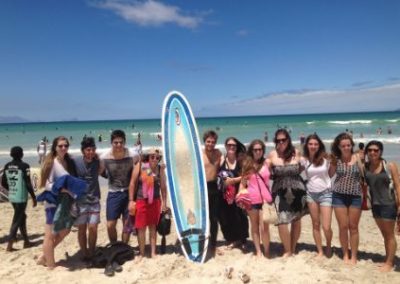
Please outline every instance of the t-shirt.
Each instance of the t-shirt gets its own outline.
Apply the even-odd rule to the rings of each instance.
[[[79,204],[95,204],[99,202],[100,198],[100,189],[98,177],[99,173],[99,169],[100,161],[94,158],[90,163],[85,162],[83,156],[75,157],[73,159],[75,163],[78,177],[86,181],[87,185],[87,190],[85,194],[78,201]]]
[[[23,162],[19,160],[13,160],[5,165],[4,170],[2,181],[3,186],[8,189],[8,197],[10,202],[15,203],[23,203],[27,202],[28,192],[30,192],[33,196],[33,190],[32,186],[30,182],[30,168],[28,164]]]
[[[128,190],[132,172],[133,168],[133,161],[137,162],[139,159],[137,152],[128,150],[129,149],[125,148],[125,156],[121,159],[116,159],[113,157],[112,150],[110,150],[102,155],[101,158],[104,163],[105,168],[108,180],[109,191],[123,191]]]

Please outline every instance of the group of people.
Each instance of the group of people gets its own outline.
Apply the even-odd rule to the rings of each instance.
[[[215,147],[218,137],[214,131],[207,131],[204,135],[204,162],[208,189],[210,225],[210,250],[218,254],[216,245],[218,222],[228,247],[241,247],[246,241],[248,229],[248,218],[250,222],[250,231],[257,256],[270,257],[270,224],[263,219],[263,208],[266,203],[273,204],[277,212],[277,228],[283,247],[283,257],[288,257],[296,252],[296,247],[301,231],[301,218],[306,214],[310,213],[313,229],[313,235],[319,257],[332,255],[332,242],[333,234],[331,226],[333,211],[338,224],[340,241],[344,263],[356,264],[359,241],[359,233],[358,228],[362,210],[363,193],[361,189],[364,184],[368,185],[371,198],[373,216],[383,237],[386,254],[385,261],[380,267],[381,272],[392,270],[397,245],[395,237],[395,225],[400,213],[400,184],[397,164],[383,160],[383,144],[375,140],[368,142],[364,151],[354,152],[354,143],[351,135],[342,132],[335,138],[331,146],[331,153],[328,154],[324,144],[318,135],[314,133],[306,137],[301,152],[294,147],[289,132],[285,129],[277,129],[274,138],[275,148],[267,154],[264,142],[258,139],[251,141],[247,148],[235,137],[230,137],[225,140],[225,156]],[[249,206],[234,202],[236,198],[245,194],[250,201]],[[326,247],[324,252],[322,242],[321,225],[326,241]],[[223,180],[222,186],[218,187],[219,180]]]
[[[224,252],[217,244],[217,234],[220,227],[228,249],[237,248],[244,249],[250,232],[257,256],[270,257],[270,224],[263,218],[263,207],[268,203],[275,207],[277,215],[276,224],[283,248],[283,257],[288,257],[296,252],[296,246],[301,233],[301,218],[309,213],[312,219],[313,235],[319,257],[332,255],[332,215],[334,211],[338,224],[340,241],[344,262],[351,264],[356,264],[359,240],[358,226],[361,215],[362,192],[361,188],[364,183],[368,184],[371,196],[372,214],[383,237],[386,254],[385,260],[380,269],[385,272],[392,269],[397,246],[395,236],[395,224],[400,212],[400,181],[396,164],[383,160],[383,143],[374,140],[367,143],[364,152],[354,153],[354,143],[350,134],[342,133],[335,138],[329,155],[324,144],[316,133],[306,137],[301,150],[294,148],[289,132],[285,129],[278,129],[274,136],[275,148],[267,154],[265,143],[258,139],[251,141],[247,147],[235,137],[228,137],[225,141],[225,154],[216,148],[218,136],[214,130],[206,131],[203,136],[204,145],[203,158],[207,182],[210,226],[209,249],[213,256]],[[66,194],[71,201],[68,208],[75,222],[55,231],[55,223],[60,222],[60,214],[57,202],[45,202],[45,233],[42,253],[37,262],[51,269],[55,267],[54,249],[69,233],[73,224],[78,227],[78,239],[83,259],[91,259],[96,247],[98,225],[100,221],[100,192],[99,175],[108,179],[108,191],[106,201],[107,234],[111,243],[118,240],[117,221],[122,218],[121,241],[128,242],[133,231],[137,232],[140,256],[145,256],[146,228],[149,232],[151,257],[156,256],[156,229],[161,213],[167,210],[166,195],[166,177],[160,149],[152,148],[143,154],[129,150],[126,146],[126,136],[122,130],[114,130],[111,134],[111,149],[99,157],[96,153],[96,146],[94,137],[84,137],[81,143],[81,155],[73,157],[68,153],[69,141],[65,136],[56,137],[42,163],[41,176],[41,187],[47,192],[53,192],[59,179],[65,176],[75,177],[86,182],[85,192],[79,195],[74,192],[72,183],[61,187],[59,194]],[[22,162],[23,150],[19,147],[12,147],[11,152],[12,161],[5,166],[2,184],[8,189],[15,212],[10,231],[10,240],[7,248],[10,252],[19,228],[24,238],[26,247],[30,246],[26,230],[26,214],[27,196],[29,192],[36,207],[36,199],[29,177],[29,165]],[[250,203],[245,207],[237,199],[245,195]],[[321,224],[326,241],[325,252],[322,243]]]

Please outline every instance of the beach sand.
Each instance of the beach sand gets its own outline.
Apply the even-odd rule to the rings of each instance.
[[[23,241],[19,240],[14,246],[17,250],[11,253],[5,251],[7,237],[13,213],[12,206],[8,203],[0,203],[0,210],[2,218],[0,225],[0,257],[1,261],[0,274],[1,283],[107,283],[233,283],[243,283],[239,278],[239,272],[243,271],[250,276],[250,283],[398,283],[400,276],[400,259],[396,257],[396,270],[389,273],[380,273],[377,268],[378,262],[383,261],[384,253],[383,240],[369,211],[363,213],[360,224],[360,244],[359,261],[355,267],[345,265],[340,258],[340,247],[338,237],[337,223],[334,217],[332,224],[334,235],[333,239],[334,253],[332,258],[317,259],[312,234],[312,229],[309,215],[302,218],[302,231],[298,247],[299,252],[295,256],[284,259],[280,257],[282,248],[280,242],[276,226],[270,226],[271,238],[271,249],[272,259],[258,259],[253,254],[252,241],[248,240],[249,251],[245,253],[238,249],[229,250],[225,248],[221,249],[224,254],[209,259],[202,265],[189,262],[185,259],[176,243],[177,238],[173,227],[172,232],[167,238],[167,253],[163,255],[158,255],[155,259],[145,258],[140,262],[130,261],[123,265],[123,272],[117,274],[113,277],[108,277],[103,274],[104,269],[88,268],[80,259],[76,228],[74,229],[56,249],[55,254],[59,266],[51,272],[42,266],[36,265],[35,257],[41,255],[44,225],[44,207],[40,203],[37,208],[32,208],[32,204],[29,200],[27,212],[28,232],[32,241],[37,245],[27,249],[22,249]],[[102,221],[99,226],[98,245],[104,246],[108,241],[105,222],[105,204],[106,188],[103,180],[102,185],[103,198],[102,203]],[[228,265],[233,267],[232,279],[227,279],[224,274],[224,270]],[[138,253],[136,237],[132,237],[130,243]],[[221,232],[219,232],[219,246],[224,246]],[[158,245],[162,238],[158,237]],[[400,243],[400,236],[396,239]]]

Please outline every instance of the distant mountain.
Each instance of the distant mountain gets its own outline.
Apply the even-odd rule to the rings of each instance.
[[[0,123],[18,123],[29,122],[29,120],[27,120],[27,119],[16,116],[0,116]]]

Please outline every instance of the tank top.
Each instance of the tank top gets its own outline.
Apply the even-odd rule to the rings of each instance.
[[[394,192],[393,188],[391,186],[391,180],[387,172],[389,170],[388,168],[386,172],[384,165],[382,165],[382,172],[375,174],[369,170],[369,166],[367,163],[365,169],[366,167],[365,175],[366,181],[369,187],[372,203],[374,205],[394,205],[396,204]]]
[[[145,187],[143,183],[150,183],[153,187],[153,199],[161,198],[160,197],[160,185],[161,181],[160,176],[160,166],[157,167],[157,173],[153,173],[151,169],[150,168],[148,163],[142,163],[141,168],[139,182],[138,180],[137,199],[139,200],[148,198],[144,192],[144,187]]]
[[[359,167],[356,163],[352,165],[347,165],[339,159],[337,164],[336,173],[336,178],[333,184],[333,191],[337,193],[351,195],[361,196],[360,181],[361,176]]]
[[[311,166],[309,161],[306,161],[305,167],[305,171],[307,179],[307,191],[310,192],[315,193],[319,193],[324,191],[328,189],[329,191],[331,188],[331,179],[328,172],[329,168],[329,163],[325,158],[322,165],[318,166],[313,165],[312,163]]]
[[[260,204],[264,202],[265,201],[269,201],[269,203],[272,199],[272,198],[267,188],[267,187],[269,183],[270,176],[270,172],[267,166],[263,165],[259,171],[260,172],[251,174],[248,180],[248,187],[247,187],[250,197],[252,205],[253,204]]]

